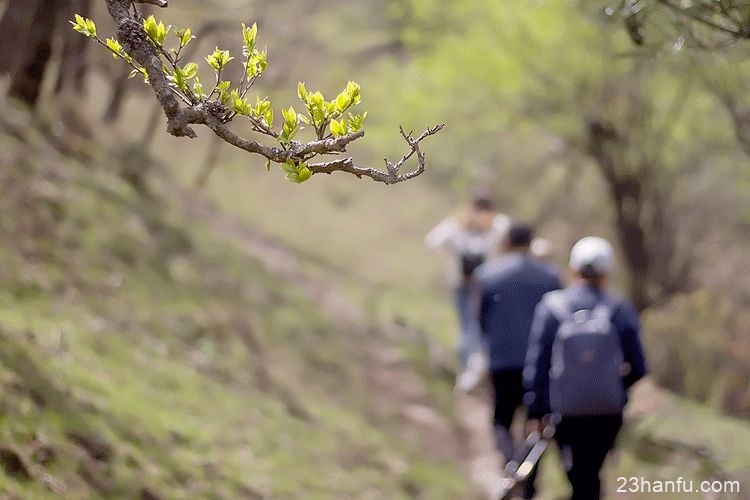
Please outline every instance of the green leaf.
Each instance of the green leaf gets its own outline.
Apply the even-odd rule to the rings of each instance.
[[[304,162],[296,166],[290,159],[286,163],[281,165],[282,170],[287,174],[285,178],[290,181],[297,183],[302,183],[309,179],[312,175],[312,173]]]
[[[188,27],[183,30],[177,31],[176,34],[180,41],[180,48],[183,48],[187,46],[191,40],[195,38],[191,33],[191,29]]]
[[[174,73],[170,74],[165,72],[167,80],[171,82],[181,90],[182,90],[186,87],[186,83],[184,77],[181,70],[177,68]]]
[[[298,173],[296,182],[301,183],[306,181],[311,178],[312,174],[312,173],[307,166],[303,164],[300,168]]]
[[[85,28],[86,25],[85,20],[81,15],[77,14],[75,14],[74,19],[75,17],[75,22],[71,21],[70,22],[76,27]]]
[[[270,107],[270,102],[268,108],[265,112],[263,118],[266,124],[269,128],[273,126],[274,112],[272,107]]]
[[[217,84],[216,88],[218,92],[224,92],[229,89],[230,85],[231,87],[231,82],[229,81],[222,81]]]
[[[201,99],[205,97],[204,88],[199,78],[196,75],[193,85],[193,92]]]
[[[144,29],[149,37],[153,42],[157,41],[159,34],[159,30],[158,25],[154,16],[150,15],[148,18],[143,21],[143,25]]]
[[[186,64],[182,69],[183,73],[184,71],[184,76],[186,80],[189,80],[196,77],[198,69],[198,68],[197,64],[191,62],[191,63]]]
[[[271,105],[271,104],[265,97],[262,101],[258,96],[257,99],[256,104],[257,114],[258,116],[262,116],[270,109]]]
[[[141,68],[131,71],[128,78],[132,78],[139,74],[143,74],[144,81],[147,85],[149,82],[148,74],[145,69],[141,67]]]
[[[351,95],[345,92],[343,92],[337,96],[335,103],[336,110],[340,113],[342,113],[352,104],[352,99]]]
[[[362,129],[364,121],[368,114],[369,113],[365,112],[361,115],[354,115],[349,112],[349,121],[348,119],[349,126],[352,132],[356,132]]]
[[[243,53],[245,57],[249,56],[254,53],[255,48],[257,32],[257,23],[255,23],[249,28],[243,23],[242,25],[244,46]]]
[[[171,31],[172,27],[171,25],[167,27],[160,21],[157,26],[157,36],[155,40],[159,46],[164,44],[166,40],[167,34]]]
[[[326,108],[326,104],[323,94],[318,91],[307,95],[308,110],[310,113],[312,121],[315,126],[321,125],[326,119],[328,115]]]
[[[282,133],[279,135],[278,140],[282,145],[288,144],[296,135],[300,129],[297,127],[290,128],[285,125],[282,130]]]
[[[220,65],[215,53],[205,57],[205,59],[214,71],[217,72],[220,70]]]
[[[107,47],[111,50],[114,59],[119,59],[124,51],[121,45],[118,40],[111,38],[107,38],[106,43]]]
[[[151,15],[143,21],[143,27],[149,38],[156,46],[163,46],[164,43],[168,34],[171,30],[172,26],[165,27],[164,23],[161,21],[157,22],[153,15]]]
[[[351,97],[351,101],[354,105],[361,103],[360,89],[360,85],[353,81],[349,81],[346,88],[345,92]]]
[[[312,118],[314,125],[319,126],[317,125],[322,125],[323,123],[326,119],[325,113],[322,109],[316,108],[314,108],[312,114],[313,114]]]
[[[296,174],[298,169],[294,162],[290,159],[284,163],[280,164],[280,168],[285,172],[289,174]]]
[[[293,107],[291,107],[287,110],[282,108],[282,114],[285,120],[279,140],[280,143],[285,144],[291,141],[292,138],[298,133],[299,129],[298,125],[301,117],[303,116],[297,114]]]
[[[267,52],[264,48],[264,52],[259,52],[255,51],[249,59],[247,63],[247,74],[249,78],[259,77],[267,68],[268,65],[267,60]]]
[[[251,113],[251,108],[247,101],[243,99],[240,95],[238,90],[232,90],[230,97],[232,104],[233,111],[241,115],[249,116]]]
[[[69,22],[73,25],[73,29],[77,32],[87,37],[92,38],[97,38],[96,26],[94,22],[90,19],[84,18],[78,14],[75,14],[75,22],[71,21]]]
[[[91,37],[96,37],[97,33],[96,26],[93,20],[87,18],[86,21],[85,19],[87,29],[90,34]]]
[[[234,59],[230,54],[228,50],[220,50],[217,46],[213,53],[205,58],[208,63],[212,68],[217,73],[223,69],[230,61]]]
[[[282,113],[284,117],[286,123],[291,125],[296,126],[298,122],[298,116],[292,105],[288,110],[282,109]]]
[[[310,96],[310,100],[311,104],[322,108],[324,101],[324,97],[321,92],[317,91]]]
[[[298,85],[297,90],[299,99],[304,100],[302,101],[307,101],[307,91],[303,82],[299,82]]]
[[[226,50],[225,51],[221,51],[221,66],[224,67],[232,60],[235,58],[231,57],[229,52],[230,51]]]
[[[332,133],[335,137],[340,137],[346,135],[347,131],[346,121],[344,120],[339,121],[332,119],[330,123],[330,129]]]

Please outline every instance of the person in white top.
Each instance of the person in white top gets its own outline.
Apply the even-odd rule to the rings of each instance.
[[[444,251],[451,257],[451,283],[459,319],[460,331],[458,343],[458,352],[461,372],[469,371],[473,373],[482,371],[485,360],[484,348],[478,321],[476,298],[472,290],[472,276],[474,269],[484,262],[497,257],[510,224],[509,218],[503,214],[496,212],[491,193],[485,190],[475,192],[470,207],[459,215],[448,217],[426,235],[425,244],[428,249]],[[460,374],[457,387],[462,385]]]

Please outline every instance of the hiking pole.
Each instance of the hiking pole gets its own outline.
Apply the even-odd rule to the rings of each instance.
[[[502,487],[499,498],[502,500],[508,500],[514,497],[528,480],[548,446],[550,441],[554,437],[555,427],[552,418],[546,417],[542,420],[545,424],[542,431],[533,431],[526,438],[523,449],[522,459],[518,461],[513,460],[508,463],[505,468],[505,472],[508,477]]]
[[[547,443],[540,431],[533,431],[526,437],[519,460],[512,460],[507,463],[504,470],[506,476],[499,497],[502,500],[508,500],[519,495],[533,470],[543,453],[547,447]]]

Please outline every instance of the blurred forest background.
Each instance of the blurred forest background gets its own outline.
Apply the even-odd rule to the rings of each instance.
[[[103,1],[4,0],[0,7],[0,251],[0,493],[6,498],[414,498],[466,498],[481,495],[468,467],[472,457],[451,394],[456,323],[440,259],[426,256],[421,239],[440,219],[458,209],[476,185],[491,186],[503,213],[530,221],[554,244],[554,260],[565,270],[566,252],[579,237],[596,233],[617,242],[620,260],[615,286],[641,309],[651,376],[633,400],[622,450],[610,468],[609,485],[619,475],[746,480],[750,475],[750,12],[741,2],[538,0],[492,2],[433,0],[173,0],[168,9],[141,7],[171,25],[193,28],[192,60],[201,61],[217,46],[241,54],[240,22],[259,24],[259,44],[268,46],[269,68],[253,91],[286,107],[296,103],[297,81],[331,94],[353,79],[361,83],[367,135],[353,147],[354,156],[374,166],[405,151],[397,126],[417,131],[440,122],[447,127],[424,144],[429,170],[417,179],[391,187],[341,174],[314,177],[302,186],[287,182],[275,166],[267,173],[264,158],[233,149],[199,127],[195,141],[168,136],[162,110],[141,78],[128,79],[129,67],[71,29],[74,12],[94,19],[103,38],[115,32]],[[544,498],[557,498],[564,489],[562,474],[549,464],[542,473]]]

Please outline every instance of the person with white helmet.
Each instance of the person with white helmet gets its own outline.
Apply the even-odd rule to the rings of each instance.
[[[476,314],[476,298],[473,292],[473,278],[475,269],[485,262],[496,258],[499,254],[501,244],[511,223],[507,216],[496,211],[492,195],[487,189],[481,188],[474,192],[470,207],[456,215],[445,219],[425,236],[425,246],[431,250],[440,250],[449,255],[451,259],[451,281],[460,329],[458,339],[459,371],[456,388],[461,391],[467,391],[479,384],[486,372],[486,355]]]
[[[529,417],[528,431],[538,430],[543,417],[550,414],[556,425],[555,437],[560,447],[563,465],[572,488],[572,500],[600,499],[601,495],[600,470],[608,453],[613,447],[621,426],[628,389],[646,373],[646,365],[640,339],[638,316],[632,304],[607,291],[606,286],[615,264],[615,251],[607,240],[597,237],[585,237],[573,246],[570,256],[570,267],[575,276],[574,282],[567,288],[546,294],[535,310],[523,376]]]

